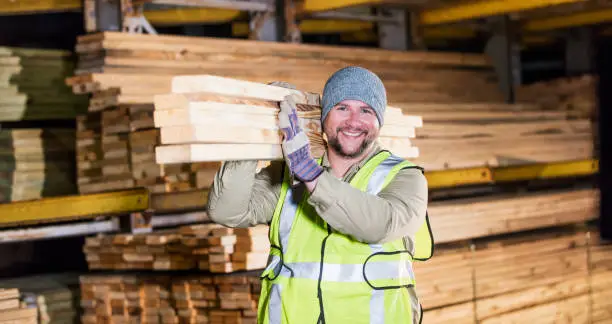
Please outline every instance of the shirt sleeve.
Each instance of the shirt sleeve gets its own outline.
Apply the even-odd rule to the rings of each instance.
[[[212,221],[230,227],[247,227],[259,224],[267,224],[271,221],[275,207],[279,198],[282,181],[282,162],[273,162],[257,174],[257,161],[225,161],[216,174],[209,192],[208,203],[208,214]]]
[[[365,243],[384,243],[406,237],[413,238],[425,219],[428,199],[428,188],[426,178],[419,169],[407,168],[401,170],[378,195],[373,195],[355,188],[348,183],[336,178],[330,173],[326,171],[320,176],[317,184],[308,201],[322,218],[334,229]]]

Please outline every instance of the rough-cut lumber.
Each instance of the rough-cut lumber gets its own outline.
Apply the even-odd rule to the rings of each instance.
[[[64,78],[73,73],[74,65],[70,52],[57,50],[2,47],[0,51],[0,121],[38,120],[59,119],[70,119],[87,109],[86,101],[71,93],[69,88],[64,83]]]
[[[413,160],[428,170],[434,170],[484,166],[492,167],[589,159],[594,158],[594,131],[591,120],[584,118],[573,118],[564,110],[547,110],[537,105],[523,104],[516,105],[490,104],[459,104],[455,105],[396,103],[405,114],[422,116],[424,127],[416,129],[416,137],[411,140],[414,146],[419,147],[419,157]]]
[[[516,93],[518,102],[528,102],[541,104],[545,109],[566,111],[573,116],[578,117],[587,118],[595,116],[596,112],[597,99],[596,95],[597,77],[593,75],[586,74],[577,77],[559,78],[551,80],[541,81],[536,83],[519,86]]]
[[[20,300],[21,295],[19,289],[13,288],[0,288],[0,323],[38,324],[37,317],[37,309],[22,304]]]
[[[80,55],[76,74],[97,73],[116,73],[160,75],[193,74],[210,74],[264,83],[279,80],[287,81],[306,91],[321,93],[325,81],[335,70],[350,65],[363,66],[377,72],[385,82],[391,101],[408,101],[417,102],[434,100],[448,102],[482,100],[492,102],[503,102],[503,97],[497,86],[492,66],[484,55],[475,54],[423,52],[401,52],[376,49],[352,48],[345,47],[246,41],[245,40],[161,35],[126,35],[122,33],[106,32],[79,37],[75,50]]]
[[[256,324],[257,304],[261,287],[259,278],[255,275],[231,275],[227,276],[195,275],[177,275],[173,276],[151,275],[119,274],[115,275],[85,275],[81,277],[81,305],[84,311],[80,322],[86,324],[109,323],[230,323]]]
[[[428,210],[432,229],[436,243],[445,243],[481,237],[518,232],[540,228],[585,222],[597,218],[599,206],[599,191],[592,189],[582,189],[580,190],[546,191],[528,194],[500,195],[467,199],[456,199],[429,203]]]
[[[0,129],[0,202],[6,202],[28,200],[61,195],[76,194],[75,167],[74,157],[75,153],[75,131],[71,129],[37,128],[27,129]]]
[[[274,160],[284,158],[280,146],[282,138],[278,125],[277,116],[279,109],[279,102],[289,95],[294,96],[297,104],[301,127],[305,130],[312,144],[312,152],[315,157],[321,156],[325,150],[320,121],[321,110],[318,95],[259,83],[210,75],[176,76],[172,81],[172,94],[155,96],[155,104],[154,123],[161,128],[161,141],[163,145],[156,148],[156,162],[165,164],[235,160]],[[390,131],[386,131],[387,124],[382,126],[380,144],[397,155],[407,158],[418,157],[418,149],[411,144],[410,137],[414,137],[414,129],[422,125],[421,117],[403,115],[399,109],[390,106],[385,115]],[[399,135],[401,127],[406,130],[405,137],[387,135]]]
[[[539,231],[515,235],[511,237],[476,241],[474,246],[448,247],[437,251],[438,256],[427,262],[416,262],[415,267],[419,293],[425,313],[424,322],[433,323],[463,322],[468,323],[484,323],[553,322],[564,319],[570,322],[587,322],[590,317],[596,322],[606,323],[610,318],[610,296],[612,278],[609,274],[612,267],[612,249],[610,245],[602,245],[597,239],[597,230],[583,230],[566,228],[558,231]],[[444,275],[451,272],[452,276]]]
[[[219,162],[165,165],[155,163],[155,147],[161,143],[160,130],[155,127],[153,120],[153,94],[149,96],[150,102],[124,102],[118,99],[123,90],[120,83],[116,84],[112,82],[123,79],[101,75],[90,78],[79,78],[83,80],[111,80],[110,88],[101,88],[95,87],[89,90],[93,93],[90,100],[89,113],[77,117],[77,181],[80,194],[141,187],[146,187],[151,193],[182,192],[193,192],[208,188],[212,182],[213,170],[218,170]]]
[[[268,232],[267,226],[262,226],[246,229],[232,229],[214,224],[202,224],[182,227],[178,229],[148,234],[131,234],[101,235],[87,238],[83,250],[86,256],[90,269],[112,269],[116,270],[139,269],[145,269],[158,271],[199,269],[217,273],[226,273],[244,270],[253,270],[265,267],[269,251]]]
[[[72,273],[66,273],[55,275],[41,275],[11,278],[3,278],[0,282],[0,287],[17,287],[23,304],[30,308],[37,310],[37,320],[35,323],[42,324],[79,323],[80,302],[78,274]]]
[[[155,95],[168,94],[174,91],[172,77],[181,75],[183,83],[175,85],[186,91],[203,91],[198,75],[208,75],[263,84],[278,80],[290,82],[300,90],[321,93],[325,81],[335,70],[350,65],[364,66],[377,73],[385,83],[390,107],[400,108],[406,115],[421,116],[425,124],[413,134],[399,123],[390,125],[395,118],[386,118],[386,127],[380,136],[411,138],[409,147],[419,147],[418,153],[410,150],[401,153],[429,170],[483,166],[500,166],[593,158],[592,127],[585,118],[564,110],[534,104],[537,100],[524,100],[521,104],[505,105],[491,66],[484,56],[453,53],[392,52],[376,49],[352,49],[341,47],[294,44],[258,43],[250,41],[181,36],[129,35],[109,32],[79,37],[76,50],[79,55],[78,75],[67,81],[76,93],[102,93],[116,87],[121,89],[114,95],[101,95],[89,108],[93,110],[124,104],[151,104]],[[182,98],[176,101],[176,106],[143,119],[141,123],[149,123],[153,120],[164,120],[155,127],[176,126],[162,131],[162,144],[194,144],[201,141],[202,135],[211,124],[199,107],[177,110]],[[165,155],[182,155],[189,159],[210,160],[210,154],[192,146],[165,148]],[[279,141],[270,131],[264,134],[258,129],[246,131],[247,136],[265,142],[248,144],[272,144],[267,141]],[[248,95],[238,86],[224,86],[220,77],[214,91],[224,90],[224,95]],[[217,132],[223,141],[234,132],[228,128],[225,133]],[[253,123],[265,122],[253,116]],[[267,155],[279,157],[278,150]],[[237,127],[242,127],[240,120],[234,119]],[[270,100],[281,100],[273,95]],[[405,140],[400,146],[408,147]],[[167,100],[180,98],[168,96]]]

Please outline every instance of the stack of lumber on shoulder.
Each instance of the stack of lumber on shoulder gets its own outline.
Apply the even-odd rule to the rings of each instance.
[[[419,148],[420,156],[413,160],[429,170],[435,170],[485,166],[495,167],[537,163],[544,163],[594,158],[594,146],[592,122],[587,118],[572,118],[565,110],[547,110],[536,104],[513,104],[477,103],[448,105],[444,104],[435,104],[395,103],[405,114],[422,116],[424,126],[416,130],[416,138],[411,141]]]
[[[38,324],[50,324],[79,323],[79,298],[80,300],[78,274],[74,273],[65,273],[61,274],[41,275],[13,278],[3,279],[0,282],[0,287],[15,287],[19,289],[23,303],[30,308],[37,309]]]
[[[70,88],[64,84],[64,79],[73,73],[75,66],[72,55],[69,51],[42,49],[0,47],[0,121],[38,120],[53,119],[72,119],[78,114],[86,110],[86,101],[71,93]]]
[[[375,49],[255,41],[245,40],[165,35],[143,35],[105,32],[77,37],[76,50],[79,56],[76,73],[120,73],[159,75],[209,74],[263,83],[279,80],[286,81],[305,91],[321,93],[326,79],[335,71],[348,65],[357,65],[365,67],[379,74],[384,81],[391,101],[409,101],[413,102],[432,101],[451,103],[480,101],[499,102],[504,98],[498,87],[492,66],[484,55],[474,54],[431,52],[404,52]]]
[[[143,269],[159,271],[200,269],[216,273],[229,273],[239,271],[261,269],[266,266],[269,251],[268,230],[267,226],[259,226],[251,228],[234,229],[215,224],[201,224],[180,227],[176,229],[145,234],[128,234],[100,235],[93,237],[88,237],[83,248],[90,270],[112,270]]]
[[[39,128],[17,129],[0,129],[0,203],[15,201],[31,200],[50,196],[67,195],[76,193],[75,168],[74,158],[75,154],[75,129],[47,128]]]
[[[112,323],[164,323],[173,324],[184,323],[243,324],[256,323],[257,305],[260,288],[259,278],[255,275],[229,275],[221,276],[199,275],[181,275],[175,276],[119,274],[115,275],[86,275],[81,277],[81,304],[84,310],[81,320],[83,324]]]
[[[567,77],[537,82],[532,84],[523,85],[517,88],[516,97],[519,102],[528,102],[541,104],[545,109],[552,110],[566,111],[571,116],[577,118],[587,118],[592,117],[596,114],[597,100],[597,78],[595,75],[585,74],[577,77]]]
[[[592,238],[598,235],[597,230],[589,232],[575,228],[562,231],[517,234],[510,238],[476,241],[471,249],[469,246],[440,248],[436,257],[427,262],[416,262],[415,267],[418,289],[425,312],[424,323],[447,323],[553,322],[562,319],[567,322],[587,322],[589,318],[606,321],[610,319],[610,295],[612,288],[608,283],[612,278],[611,265],[612,247],[601,245]],[[451,268],[453,276],[446,275]]]
[[[38,324],[37,315],[37,308],[28,307],[20,301],[20,290],[16,288],[0,288],[0,324],[10,324],[14,323],[25,324]]]
[[[312,155],[319,158],[325,150],[320,121],[321,111],[319,95],[259,83],[209,75],[175,76],[172,82],[172,93],[155,96],[154,124],[160,128],[162,145],[156,148],[156,162],[165,164],[235,160],[268,160],[283,159],[283,154],[280,145],[282,138],[278,125],[279,102],[287,95],[294,96],[298,105],[301,126],[310,138]],[[411,145],[410,138],[414,137],[415,128],[422,126],[422,120],[417,116],[403,115],[399,109],[388,108],[385,118],[388,122],[382,127],[379,140],[382,146],[393,151],[396,155],[407,158],[418,157],[418,148]]]

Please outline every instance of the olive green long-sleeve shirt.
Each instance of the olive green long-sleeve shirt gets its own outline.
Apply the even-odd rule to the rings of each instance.
[[[308,199],[320,217],[336,230],[352,236],[356,239],[366,243],[383,243],[403,238],[409,251],[414,254],[414,236],[425,219],[428,199],[428,191],[427,180],[420,170],[414,168],[401,170],[377,196],[358,190],[348,183],[369,158],[380,151],[380,147],[376,146],[370,155],[357,164],[351,167],[340,180],[331,173],[329,162],[325,154],[322,163],[325,171],[319,176],[318,183]],[[229,161],[223,163],[216,175],[209,196],[209,216],[212,221],[230,227],[247,227],[259,224],[269,224],[280,196],[283,170],[281,162],[276,162],[256,173],[257,161]],[[408,288],[413,302],[413,323],[418,323],[421,314],[417,295],[414,288]]]
[[[349,235],[365,243],[384,243],[403,237],[409,248],[413,250],[413,237],[425,219],[428,197],[427,180],[419,169],[402,169],[389,184],[377,195],[372,195],[354,188],[348,183],[369,158],[380,151],[377,145],[370,155],[349,169],[342,179],[336,178],[329,170],[329,164],[325,154],[322,164],[326,171],[322,173],[314,190],[308,200],[320,216],[336,230]],[[245,227],[269,223],[279,198],[282,178],[282,163],[276,162],[256,173],[257,161],[232,161],[223,163],[215,178],[209,196],[209,217],[215,222],[230,227]]]

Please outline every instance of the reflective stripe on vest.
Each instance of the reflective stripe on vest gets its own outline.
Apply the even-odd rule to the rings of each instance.
[[[413,285],[415,281],[410,255],[409,260],[376,262],[361,264],[339,264],[323,263],[322,281],[343,282],[367,282],[372,286],[381,289],[372,289],[370,300],[370,323],[384,323],[384,317],[385,311],[383,286],[402,286]],[[310,279],[314,281],[319,281],[320,262],[299,262],[283,264],[279,255],[272,249],[271,254],[271,260],[263,273],[273,272],[272,280],[278,276]],[[285,197],[280,215],[278,232],[281,254],[286,253],[292,226],[297,213],[299,200],[293,199],[293,189],[288,189]],[[403,159],[391,155],[377,165],[368,182],[366,192],[376,195],[381,191],[387,176],[394,167],[403,162]],[[273,285],[270,292],[268,308],[270,323],[280,323],[281,313],[281,285]],[[383,244],[369,244],[372,253],[383,252]],[[301,192],[297,196],[301,196]]]

